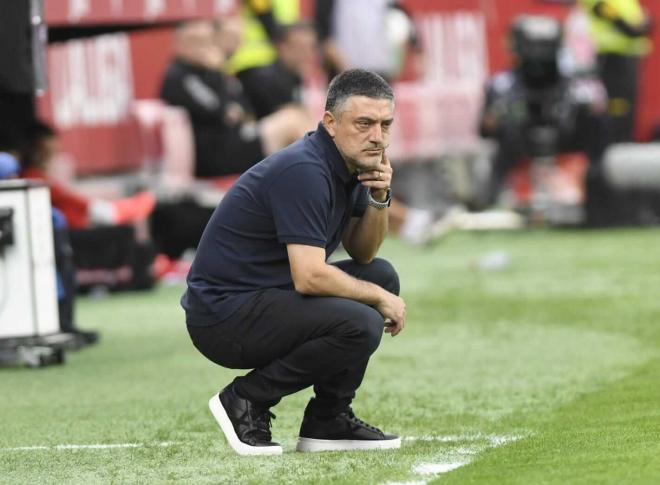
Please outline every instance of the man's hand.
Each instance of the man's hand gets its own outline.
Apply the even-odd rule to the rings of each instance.
[[[388,319],[390,322],[386,327],[385,332],[390,333],[393,337],[399,334],[405,326],[406,312],[406,305],[404,300],[398,296],[383,290],[383,296],[380,302],[376,305],[376,309],[385,319],[387,323]]]
[[[393,175],[393,170],[389,160],[385,153],[383,153],[383,157],[380,165],[377,169],[360,173],[358,176],[358,180],[365,186],[370,188],[371,195],[374,199],[383,202],[387,196],[387,189],[390,188]]]

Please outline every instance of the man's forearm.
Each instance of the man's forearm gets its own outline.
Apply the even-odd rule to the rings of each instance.
[[[350,299],[372,306],[376,306],[381,302],[383,293],[387,291],[375,284],[370,282],[357,279],[338,268],[328,264],[324,264],[311,274],[305,281],[304,287],[296,287],[297,291],[303,294],[317,296],[331,296]]]
[[[369,206],[363,216],[358,221],[352,231],[348,240],[346,249],[353,259],[361,263],[368,263],[374,258],[387,233],[388,227],[388,209],[379,209]]]

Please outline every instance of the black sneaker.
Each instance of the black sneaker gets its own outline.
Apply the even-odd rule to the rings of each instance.
[[[267,409],[259,408],[249,401],[240,397],[234,392],[232,383],[218,394],[213,396],[209,402],[209,408],[225,435],[230,446],[240,455],[269,455],[282,454],[282,447],[277,443],[271,441],[270,422],[275,416]]]
[[[355,416],[350,407],[347,411],[329,419],[322,419],[311,416],[304,416],[300,430],[297,451],[304,452],[333,451],[385,449],[401,448],[401,437],[384,433],[377,428],[366,423]]]

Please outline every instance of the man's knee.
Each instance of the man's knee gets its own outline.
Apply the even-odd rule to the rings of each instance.
[[[388,291],[399,296],[400,286],[399,277],[393,265],[387,260],[380,258],[375,258],[370,264],[374,273],[376,280],[375,282]]]
[[[351,316],[347,321],[347,336],[358,343],[360,351],[370,356],[379,346],[382,336],[384,328],[384,319],[377,310],[366,305],[361,305],[361,308],[357,311],[352,312]]]

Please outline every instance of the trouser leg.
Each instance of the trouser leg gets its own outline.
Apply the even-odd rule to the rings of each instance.
[[[613,54],[604,54],[598,56],[599,73],[608,93],[609,101],[609,134],[611,143],[619,143],[632,141],[634,137],[635,117],[637,105],[639,69],[639,57]]]
[[[291,394],[310,386],[330,379],[337,374],[344,373],[366,361],[379,345],[383,329],[383,318],[375,309],[354,301],[340,298],[316,297],[306,297],[294,292],[278,292],[268,291],[261,303],[276,311],[266,312],[252,321],[252,329],[242,340],[243,354],[246,364],[256,367],[250,373],[235,380],[235,390],[247,399],[270,406],[278,402],[281,397]]]
[[[313,385],[321,397],[323,408],[347,406],[361,382],[369,357],[378,347],[383,331],[383,318],[375,309],[361,303],[344,298],[303,296],[294,291],[272,289],[262,292],[229,319],[211,328],[189,327],[193,342],[202,353],[220,365],[255,369],[246,375],[235,380],[235,389],[243,397],[266,406],[273,406],[282,397]],[[367,266],[348,262],[337,263],[338,267],[364,279],[371,278],[391,291],[398,291],[398,279],[390,264],[379,259]],[[231,342],[231,347],[223,345],[216,342]],[[231,365],[225,360],[233,355]],[[222,337],[213,341],[214,336]]]
[[[343,370],[314,385],[315,398],[310,401],[305,412],[307,414],[319,416],[334,416],[350,405],[364,378],[369,360],[368,358],[353,366]],[[400,291],[398,275],[387,261],[381,259],[377,259],[369,265],[356,264],[353,260],[340,261],[334,264],[339,268],[357,278],[375,283],[392,293],[398,295]]]
[[[63,216],[59,215],[53,217],[54,230],[53,231],[55,262],[59,281],[62,286],[63,292],[58,299],[58,304],[60,327],[61,332],[71,332],[75,331],[74,313],[74,305],[76,293],[75,272],[75,268],[73,262],[73,251],[71,247],[69,236],[69,231],[64,220]]]
[[[501,126],[497,139],[497,147],[492,160],[492,169],[488,198],[490,203],[496,202],[498,196],[505,186],[507,178],[512,170],[525,154],[524,141],[522,131],[522,126],[519,124]]]

